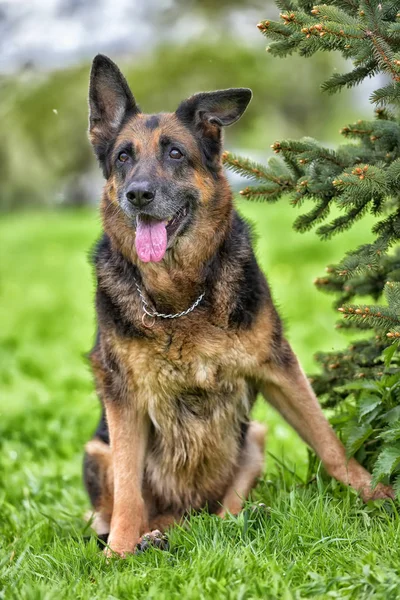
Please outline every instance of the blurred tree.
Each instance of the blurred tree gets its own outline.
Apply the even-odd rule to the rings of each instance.
[[[266,3],[265,0],[220,0],[216,3],[215,0],[175,0],[167,8],[163,10],[163,16],[167,15],[174,18],[180,17],[183,11],[193,14],[195,12],[206,15],[209,19],[210,15],[220,19],[220,18],[236,9],[242,10],[260,9],[264,7]]]
[[[273,41],[268,51],[275,56],[286,56],[296,52],[307,58],[318,51],[340,51],[345,58],[353,60],[353,70],[343,74],[334,73],[321,87],[329,93],[355,86],[366,78],[380,73],[386,77],[385,84],[371,94],[371,100],[377,107],[375,121],[360,120],[342,129],[342,134],[354,142],[339,147],[335,150],[323,146],[309,138],[298,141],[289,139],[273,143],[272,148],[283,160],[272,158],[267,167],[225,152],[225,164],[244,176],[257,180],[259,185],[249,186],[240,193],[246,198],[274,202],[280,198],[290,198],[293,206],[301,206],[307,201],[313,203],[312,209],[297,218],[293,226],[301,233],[318,224],[317,233],[323,240],[339,234],[369,212],[374,216],[373,241],[349,252],[340,263],[327,267],[327,275],[316,280],[317,288],[337,294],[336,306],[347,320],[338,324],[342,329],[376,330],[373,338],[351,344],[345,352],[321,353],[317,357],[323,372],[313,378],[314,389],[328,406],[341,406],[345,415],[335,423],[341,425],[349,454],[362,453],[361,459],[375,472],[375,480],[399,471],[400,457],[400,412],[389,419],[388,413],[399,401],[400,377],[395,353],[400,337],[400,149],[400,21],[399,2],[395,0],[328,0],[328,4],[313,6],[309,0],[279,0],[278,4],[282,10],[281,21],[263,21],[257,27]],[[387,371],[398,374],[380,387],[370,383],[353,385],[356,380],[382,378],[386,367]],[[378,304],[347,304],[356,296],[371,296],[377,302],[383,295],[386,302]],[[330,210],[334,205],[342,211],[341,215],[329,221]],[[357,402],[349,405],[349,396]]]

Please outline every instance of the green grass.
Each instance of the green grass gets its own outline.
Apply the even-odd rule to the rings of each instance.
[[[86,254],[99,233],[99,220],[95,212],[26,213],[1,218],[0,229],[0,598],[20,600],[156,598],[160,599],[341,598],[400,598],[400,523],[394,508],[363,506],[353,493],[338,485],[324,483],[319,477],[314,484],[302,486],[306,471],[306,449],[295,434],[266,404],[258,402],[254,414],[269,424],[270,437],[267,457],[267,472],[255,495],[270,508],[264,513],[252,513],[250,504],[241,516],[223,521],[204,515],[192,517],[188,526],[171,531],[169,552],[154,550],[107,564],[92,539],[87,545],[82,538],[88,534],[82,516],[88,506],[81,479],[82,447],[97,425],[98,405],[84,355],[90,348],[94,334],[93,281]],[[244,212],[254,220],[259,237],[257,255],[268,273],[275,297],[286,320],[289,338],[307,370],[313,370],[312,355],[315,350],[338,347],[346,342],[332,327],[337,316],[330,309],[331,299],[320,294],[312,286],[312,278],[322,273],[326,264],[339,259],[347,247],[366,240],[365,223],[332,243],[320,243],[313,233],[302,236],[290,230],[295,211],[279,204],[272,206],[249,205]]]

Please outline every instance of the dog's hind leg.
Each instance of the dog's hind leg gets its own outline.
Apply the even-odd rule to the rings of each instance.
[[[91,522],[91,526],[99,536],[103,536],[109,533],[113,506],[113,476],[110,446],[98,438],[94,438],[86,444],[86,451],[84,459],[84,482],[94,510],[94,514],[90,512],[86,515]]]
[[[278,357],[264,364],[257,373],[257,379],[261,384],[261,390],[264,396],[282,415],[294,428],[307,444],[314,450],[321,460],[329,474],[345,484],[350,485],[359,491],[364,501],[381,498],[395,498],[393,489],[380,483],[374,488],[372,484],[372,475],[353,458],[347,459],[345,449],[342,443],[338,438],[324,415],[317,399],[295,355],[286,341],[283,339]]]
[[[262,473],[264,465],[264,461],[266,430],[265,426],[253,420],[249,425],[246,435],[238,466],[232,482],[223,499],[221,508],[217,513],[218,516],[224,517],[227,513],[235,515],[241,511],[244,503],[255,484],[256,480]]]

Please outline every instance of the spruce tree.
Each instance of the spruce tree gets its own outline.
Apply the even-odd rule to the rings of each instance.
[[[339,263],[327,267],[325,276],[316,278],[317,289],[335,294],[335,308],[342,314],[337,327],[344,329],[373,330],[373,335],[350,344],[344,351],[316,355],[322,372],[312,378],[313,387],[324,405],[337,408],[333,422],[339,429],[346,443],[349,456],[354,454],[374,471],[376,481],[400,472],[400,379],[396,351],[400,338],[400,0],[329,0],[326,4],[313,6],[308,0],[279,0],[280,21],[266,20],[258,24],[259,30],[272,42],[267,49],[274,56],[281,57],[296,53],[308,58],[318,51],[337,51],[352,62],[352,68],[344,74],[334,73],[322,86],[323,91],[330,94],[355,86],[367,78],[380,74],[381,85],[369,98],[376,111],[373,119],[344,126],[341,132],[348,142],[335,149],[325,147],[313,139],[275,141],[271,146],[276,155],[265,165],[225,152],[224,161],[228,167],[250,180],[250,185],[240,192],[245,199],[272,202],[282,199],[306,210],[294,221],[294,228],[301,233],[314,227],[322,241],[339,234],[369,213],[373,216],[373,241],[348,252]],[[376,304],[360,304],[362,297],[371,297]],[[340,210],[338,217],[329,217],[334,206]]]

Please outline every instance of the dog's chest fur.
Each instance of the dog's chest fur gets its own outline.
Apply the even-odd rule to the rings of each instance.
[[[178,322],[169,327],[169,334],[162,331],[152,339],[142,340],[132,340],[124,344],[127,385],[133,390],[132,399],[137,409],[147,413],[151,422],[151,430],[146,462],[146,479],[153,493],[163,504],[164,509],[169,506],[176,508],[201,508],[211,499],[219,500],[222,492],[228,484],[237,461],[241,442],[241,428],[246,420],[255,395],[246,380],[234,372],[234,366],[243,360],[245,351],[238,340],[212,326],[203,326],[200,332],[193,316],[193,327],[180,328]]]

